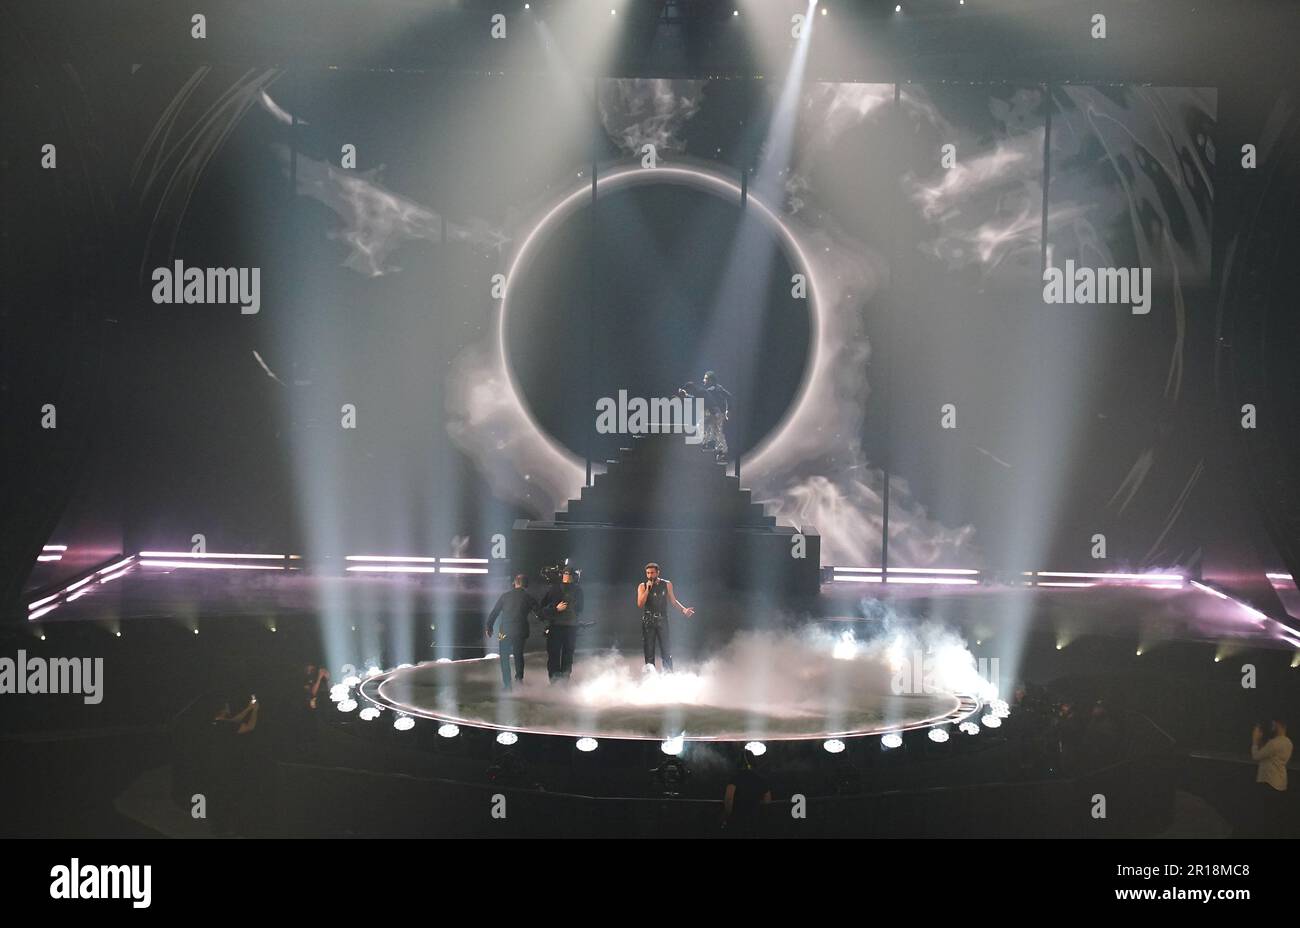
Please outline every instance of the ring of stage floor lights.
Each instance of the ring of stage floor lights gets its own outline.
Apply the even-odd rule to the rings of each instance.
[[[770,226],[790,263],[800,273],[806,275],[808,308],[812,329],[804,375],[793,402],[773,430],[758,443],[751,455],[750,467],[761,467],[763,459],[781,446],[812,396],[831,392],[821,343],[826,335],[818,296],[819,290],[815,265],[792,228],[751,189],[746,192],[746,206]],[[504,284],[497,329],[497,350],[511,401],[530,428],[537,446],[568,461],[571,457],[545,431],[526,404],[509,359],[506,328],[508,320],[512,282],[518,280],[536,251],[538,242],[578,209],[590,204],[591,186],[586,182],[571,190],[541,214],[533,227],[524,234],[509,267]],[[689,187],[729,201],[739,202],[743,191],[733,178],[702,163],[682,161],[650,168],[623,166],[596,175],[596,197],[625,188],[665,183]]]
[[[987,706],[974,696],[946,692],[891,698],[916,706],[913,712],[872,723],[837,729],[811,723],[825,720],[811,715],[798,719],[759,716],[741,709],[729,710],[737,720],[746,717],[752,727],[746,730],[716,730],[718,707],[669,703],[640,706],[623,705],[590,711],[590,721],[577,721],[578,707],[567,704],[556,711],[568,714],[544,725],[537,716],[538,706],[525,695],[503,696],[499,690],[498,656],[431,661],[372,674],[355,686],[360,699],[400,717],[418,718],[456,727],[541,736],[616,741],[674,741],[719,743],[821,741],[895,735],[922,729],[965,731],[969,722],[980,727],[978,717]],[[447,679],[448,689],[455,689],[458,700],[456,711],[446,711],[395,697],[394,691],[404,678],[432,671],[446,677],[477,675],[471,690],[464,680]],[[506,724],[498,715],[506,707],[535,709],[533,720],[517,718]],[[467,712],[459,704],[460,696],[473,706],[484,706],[485,713]],[[713,732],[694,724],[713,712]],[[661,731],[665,717],[675,719],[677,733]],[[639,733],[624,727],[633,719],[647,724]],[[624,723],[616,728],[609,715]],[[797,728],[786,727],[793,721],[800,724]],[[844,712],[851,716],[862,707]],[[548,684],[541,683],[543,694]]]

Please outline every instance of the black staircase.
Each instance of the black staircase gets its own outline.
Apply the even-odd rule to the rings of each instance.
[[[584,487],[580,497],[569,502],[567,510],[556,514],[556,522],[621,525],[631,527],[671,527],[696,529],[739,528],[776,529],[776,519],[764,513],[762,505],[752,501],[750,491],[741,487],[737,477],[726,475],[726,465],[716,462],[713,454],[696,445],[687,444],[681,435],[666,434],[635,437],[628,448],[621,449],[619,459],[606,462],[607,471],[596,476],[591,486]]]
[[[516,521],[510,557],[516,568],[529,573],[567,558],[583,567],[585,581],[627,582],[640,576],[644,562],[662,562],[667,576],[783,595],[802,596],[819,590],[820,540],[814,528],[804,525],[802,533],[777,524],[712,454],[678,433],[635,437],[593,482],[552,521]]]

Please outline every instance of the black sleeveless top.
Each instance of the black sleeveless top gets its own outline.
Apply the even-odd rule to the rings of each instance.
[[[667,615],[667,581],[660,577],[654,588],[647,596],[644,608],[645,614],[661,616]]]

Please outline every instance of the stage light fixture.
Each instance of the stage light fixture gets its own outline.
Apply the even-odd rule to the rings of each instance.
[[[503,731],[498,734],[495,740],[497,744],[508,747],[518,743],[518,736],[515,732],[507,731]]]
[[[359,711],[359,717],[365,721],[371,721],[377,719],[380,714],[380,710],[376,707],[370,706]]]
[[[660,748],[663,753],[670,756],[678,756],[684,751],[684,736],[677,736],[677,737],[665,739],[661,744]]]
[[[959,726],[959,730],[968,735],[978,735],[980,730],[979,725],[971,721],[965,720]]]
[[[589,753],[595,750],[598,746],[598,740],[588,737],[578,738],[575,744],[578,751],[585,753]]]
[[[683,762],[673,756],[652,771],[655,784],[666,796],[677,796],[690,776],[690,770]]]
[[[346,713],[356,710],[358,703],[353,699],[349,698],[341,701],[337,705],[338,711]]]
[[[350,687],[361,681],[349,677],[344,682],[333,685],[330,689],[330,700],[338,702],[348,698]],[[348,683],[353,680],[356,682]]]
[[[999,728],[1002,723],[1002,719],[992,714],[987,714],[982,717],[981,721],[985,727],[992,728]]]
[[[823,742],[823,746],[824,750],[833,755],[842,753],[845,749],[845,743],[839,739],[829,739]]]
[[[946,730],[939,728],[932,728],[928,733],[928,739],[935,743],[944,743],[948,741],[950,736]]]
[[[767,749],[765,743],[758,741],[752,741],[744,744],[744,750],[749,752],[757,757],[762,756],[766,753]]]
[[[395,719],[393,725],[394,729],[400,731],[410,731],[414,726],[415,722],[412,717],[405,715],[401,715]]]
[[[449,739],[457,737],[460,733],[460,730],[458,726],[452,723],[443,723],[438,729],[438,736]]]
[[[896,732],[891,732],[881,736],[881,745],[883,749],[890,750],[901,747],[903,743],[901,735]]]
[[[372,665],[367,668],[366,673],[367,677],[371,677],[376,676],[382,673],[382,671],[378,666]]]
[[[358,686],[362,682],[359,676],[353,674],[343,678],[342,683],[334,685],[331,689],[334,690],[340,687],[351,687]]]

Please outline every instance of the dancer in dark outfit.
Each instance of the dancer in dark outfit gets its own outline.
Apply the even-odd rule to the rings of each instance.
[[[563,571],[560,584],[552,587],[543,599],[540,608],[540,615],[548,622],[547,635],[548,673],[551,681],[566,679],[570,676],[580,618],[583,608],[583,591],[572,568],[566,566]]]
[[[538,602],[524,589],[526,581],[525,575],[519,574],[514,577],[512,589],[502,594],[488,616],[485,626],[485,635],[490,638],[497,620],[502,619],[498,636],[499,651],[503,688],[508,691],[512,689],[510,657],[514,658],[514,678],[522,683],[525,663],[524,650],[529,631],[528,617],[539,610]]]

